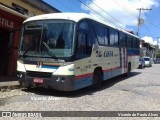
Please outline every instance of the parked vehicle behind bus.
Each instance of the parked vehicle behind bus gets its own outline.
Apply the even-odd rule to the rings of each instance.
[[[145,66],[148,67],[152,67],[152,59],[149,57],[143,57],[143,58],[145,61]]]
[[[155,64],[159,64],[160,62],[160,58],[156,58],[154,61]]]
[[[139,64],[139,47],[140,39],[136,36],[123,30],[109,25],[86,14],[82,13],[56,13],[52,14],[49,14],[32,17],[23,22],[21,40],[19,50],[19,58],[17,62],[17,74],[19,78],[19,82],[26,87],[29,88],[33,86],[41,86],[47,88],[51,88],[62,91],[72,91],[80,89],[88,86],[92,86],[94,88],[99,88],[104,80],[123,74],[130,75],[130,71],[138,68]]]

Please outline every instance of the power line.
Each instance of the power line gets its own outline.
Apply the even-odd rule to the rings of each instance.
[[[120,26],[116,24],[112,21],[108,19],[93,9],[80,0],[78,0],[78,1],[88,8],[94,12],[98,15],[100,16],[109,22],[118,27],[126,31],[125,29]]]
[[[95,5],[97,7],[102,10],[102,11],[108,15],[116,21],[121,24],[123,24],[121,22],[111,15],[99,6],[93,2],[91,1],[93,0],[88,0]]]
[[[133,11],[133,9],[132,10],[130,9],[130,11],[128,11],[124,9],[123,8],[126,8],[124,5],[122,6],[122,4],[117,3],[117,1],[113,0],[113,2],[119,7],[122,6],[121,8],[125,13],[129,15],[135,15],[134,12],[132,12]],[[124,7],[122,8],[122,7]]]
[[[136,15],[132,11],[133,11],[133,9],[129,11],[126,11],[125,9],[123,9],[125,13],[126,13],[130,15],[132,14],[132,15]],[[123,6],[123,8],[125,7],[126,8],[123,4],[119,4],[119,3],[118,4],[116,0],[113,0],[113,1],[117,6]],[[160,27],[160,26],[156,25],[156,24],[150,22],[151,22],[146,20],[144,21],[145,22],[145,21],[156,27]],[[139,19],[138,19],[141,24],[143,23],[143,19],[142,18],[139,18],[139,16],[138,17]],[[148,10],[148,9],[141,8],[142,10]],[[149,9],[150,11],[151,9]],[[150,29],[148,29],[150,31]],[[139,26],[140,29],[140,26]],[[158,1],[158,2],[160,2]],[[122,7],[121,8],[122,9]],[[154,18],[154,17],[153,17]],[[147,27],[148,28],[148,27]],[[138,30],[137,30],[138,31]]]

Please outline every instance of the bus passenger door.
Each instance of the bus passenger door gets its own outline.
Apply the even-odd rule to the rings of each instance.
[[[84,74],[89,72],[90,71],[90,67],[87,66],[90,66],[91,60],[90,56],[91,54],[92,46],[91,48],[88,44],[89,37],[88,34],[84,32],[80,32],[78,38],[79,45],[78,46],[78,51],[76,55],[76,57],[78,64],[76,65],[80,66],[81,70],[80,69],[81,74]]]
[[[119,54],[119,48],[113,48],[113,52],[112,63],[112,77],[113,77],[117,76],[121,74],[120,67],[120,54],[119,56],[120,52]]]
[[[77,37],[78,44],[77,51],[75,57],[76,57],[75,66],[75,75],[77,80],[76,81],[76,87],[79,88],[80,88],[91,85],[92,83],[92,74],[91,74],[93,71],[91,67],[92,62],[91,59],[90,54],[91,56],[92,47],[93,46],[89,45],[89,41],[90,39],[88,33],[84,31],[80,31],[78,34],[78,39]]]

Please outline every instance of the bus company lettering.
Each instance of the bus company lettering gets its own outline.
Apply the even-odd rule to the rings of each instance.
[[[104,57],[113,57],[113,51],[105,51],[104,53]]]
[[[4,18],[0,17],[0,23],[1,25],[9,28],[13,28],[14,26],[14,22],[8,20]]]

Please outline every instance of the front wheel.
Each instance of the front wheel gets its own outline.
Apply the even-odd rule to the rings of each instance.
[[[93,84],[92,87],[91,85],[92,89],[99,89],[101,87],[102,83],[102,77],[103,79],[102,74],[100,71],[101,70],[95,70],[93,76]]]

